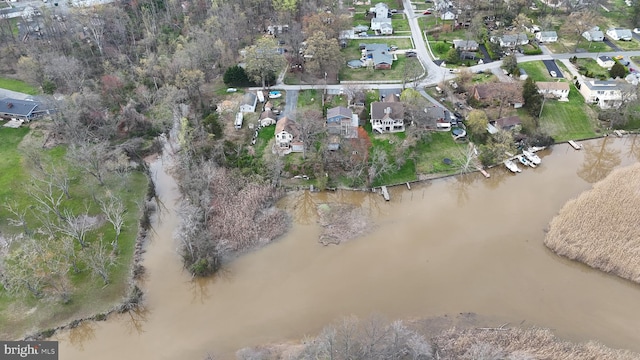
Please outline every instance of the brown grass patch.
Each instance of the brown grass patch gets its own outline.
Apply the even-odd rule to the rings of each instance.
[[[640,284],[640,228],[637,222],[640,217],[640,192],[637,187],[640,182],[640,163],[632,166],[614,171],[607,177],[594,185],[593,189],[583,193],[576,199],[567,202],[560,212],[550,223],[550,229],[544,241],[545,245],[558,254],[584,263],[590,266],[635,282]]]
[[[320,204],[318,207],[318,221],[322,228],[319,240],[323,245],[336,244],[362,236],[371,230],[372,225],[369,217],[358,207],[348,204]]]

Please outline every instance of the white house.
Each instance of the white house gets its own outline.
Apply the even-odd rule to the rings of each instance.
[[[301,152],[304,150],[302,141],[299,138],[300,131],[297,123],[291,119],[284,117],[277,121],[275,130],[276,148],[279,154],[284,155],[293,152]]]
[[[509,48],[521,45],[525,45],[529,43],[529,39],[525,33],[521,33],[517,34],[512,34],[504,35],[500,37],[492,37],[491,40],[493,42],[498,42],[501,47],[509,47]]]
[[[255,112],[255,110],[257,103],[257,95],[253,93],[249,92],[243,96],[242,102],[241,100],[239,111],[243,113],[250,112]]]
[[[370,12],[375,14],[375,18],[388,18],[389,16],[389,9],[387,4],[383,3],[376,3],[374,7],[370,8]]]
[[[390,35],[393,33],[392,20],[389,18],[375,18],[371,19],[371,29],[384,35]]]
[[[600,42],[604,40],[604,34],[597,26],[593,28],[582,33],[582,36],[589,41],[591,41]]]
[[[453,20],[456,18],[456,14],[455,14],[451,11],[447,10],[447,11],[441,14],[441,20]]]
[[[535,33],[535,37],[538,41],[543,42],[555,42],[558,40],[558,36],[556,32],[557,31],[542,31]]]
[[[470,51],[474,52],[478,50],[479,46],[479,45],[475,40],[471,40],[453,39],[453,47],[462,51]]]
[[[608,80],[609,81],[584,80],[578,82],[576,85],[583,96],[586,103],[597,104],[602,109],[606,109],[618,107],[626,100],[630,100],[636,97],[632,91],[625,91],[620,82]]]
[[[277,118],[275,114],[270,110],[266,110],[261,113],[261,114],[259,118],[259,123],[260,127],[264,127],[276,124],[276,120]]]
[[[597,56],[596,62],[602,67],[609,69],[615,64],[615,62],[610,56],[602,55],[598,57]]]
[[[405,131],[404,120],[404,107],[402,103],[398,102],[372,102],[370,108],[371,123],[373,130],[379,133],[388,133],[403,132]]]
[[[618,40],[627,41],[631,41],[633,37],[632,33],[630,29],[614,28],[610,28],[606,31],[606,35],[615,40],[620,41]]]
[[[536,82],[536,86],[538,87],[538,93],[542,94],[545,98],[555,98],[561,101],[568,101],[568,97],[570,89],[569,83],[565,82]]]

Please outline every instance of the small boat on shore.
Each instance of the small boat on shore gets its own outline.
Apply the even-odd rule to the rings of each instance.
[[[579,150],[582,149],[582,145],[572,140],[569,140],[568,142],[570,146],[572,146],[575,150]]]
[[[523,150],[523,154],[527,159],[533,163],[533,164],[538,165],[541,163],[541,159],[533,152],[527,150]]]
[[[505,160],[504,163],[508,170],[509,170],[514,173],[518,173],[522,171],[521,170],[512,160]]]
[[[536,166],[536,164],[535,164],[528,159],[528,158],[521,154],[522,155],[518,155],[517,158],[521,164],[522,164],[529,167],[535,168]]]

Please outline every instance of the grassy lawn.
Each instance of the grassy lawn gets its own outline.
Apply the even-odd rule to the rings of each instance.
[[[430,46],[433,53],[433,54],[439,58],[444,58],[448,52],[453,46],[454,45],[450,42],[430,40],[429,42],[429,46]]]
[[[370,81],[381,80],[400,80],[402,79],[405,63],[407,58],[403,55],[399,55],[396,61],[394,61],[390,70],[375,70],[371,68],[366,68],[352,69],[345,67],[340,70],[340,79],[343,80],[362,81],[366,80]]]
[[[417,180],[415,164],[411,161],[406,161],[397,171],[385,174],[377,178],[373,181],[372,186],[395,184]],[[406,133],[392,133],[394,134],[374,135],[371,136],[372,144],[371,151],[377,148],[381,148],[386,152],[389,159],[393,162],[395,157],[396,151],[402,144],[402,143],[406,138]]]
[[[410,30],[409,23],[407,19],[401,18],[396,19],[394,15],[394,18],[392,18],[392,24],[394,33],[397,32],[409,32]]]
[[[554,79],[550,76],[546,67],[542,61],[532,61],[528,62],[518,63],[519,67],[525,70],[529,77],[531,77],[535,81],[554,81]]]
[[[570,48],[566,46],[563,42],[558,41],[558,42],[544,44],[552,53],[562,53],[571,52],[573,51],[573,47]]]
[[[541,128],[551,135],[557,142],[561,142],[573,139],[582,139],[595,136],[594,127],[589,112],[590,110],[584,102],[583,98],[574,85],[571,85],[568,102],[560,102],[553,100],[545,101],[540,122]]]
[[[587,72],[591,72],[590,77],[597,78],[603,78],[605,79],[610,77],[607,69],[600,66],[594,59],[588,58],[581,58],[577,60],[577,64],[575,64],[578,69],[580,73],[584,75]]]
[[[0,77],[0,88],[2,88],[18,92],[34,95],[38,94],[38,90],[32,86],[20,80],[11,79],[2,77]]]
[[[605,29],[609,27],[626,27],[628,26],[633,27],[633,24],[631,24],[630,14],[632,11],[632,7],[628,7],[623,0],[608,0],[605,5],[609,12],[605,11],[602,7],[598,6],[597,8],[600,14],[608,20],[608,26],[603,28]]]
[[[624,51],[635,50],[640,50],[640,44],[637,40],[633,39],[630,41],[611,41],[616,45],[620,48],[620,49]]]
[[[315,89],[305,90],[300,91],[298,97],[297,106],[298,110],[303,111],[309,109],[314,109],[319,110],[321,106],[322,98],[322,92]]]
[[[429,35],[429,39],[431,40],[442,41],[446,40],[450,42],[453,40],[458,39],[466,39],[467,35],[467,34],[466,30],[462,29],[458,29],[460,30],[448,31],[442,31],[430,34]],[[441,23],[441,21],[438,22]]]
[[[273,140],[275,136],[275,125],[262,128],[259,131],[255,146],[254,147],[256,154],[256,158],[262,158],[266,151],[271,151],[267,147],[271,140]]]
[[[124,225],[119,240],[119,252],[116,265],[110,271],[110,284],[105,287],[101,280],[90,277],[87,271],[76,274],[71,271],[70,280],[73,288],[70,302],[66,305],[58,302],[37,300],[32,297],[15,297],[0,289],[0,337],[11,339],[19,337],[25,333],[37,329],[46,329],[72,320],[76,318],[90,316],[107,310],[120,301],[126,292],[140,215],[139,202],[145,196],[147,189],[147,179],[141,172],[132,172],[128,176],[109,179],[104,187],[97,186],[97,182],[74,169],[65,161],[66,147],[59,146],[50,150],[42,150],[43,164],[57,164],[72,177],[70,191],[72,198],[63,200],[62,207],[77,213],[88,205],[88,214],[96,216],[99,212],[97,204],[90,200],[93,193],[100,197],[107,189],[123,200],[127,210],[124,217]],[[23,156],[24,149],[42,142],[43,134],[35,129],[31,134],[27,128],[14,129],[0,128],[0,201],[4,204],[16,203],[20,209],[34,202],[27,193],[27,185],[30,179],[27,160]],[[87,242],[94,243],[100,235],[108,242],[116,236],[110,224],[106,223],[87,234]],[[0,209],[0,233],[7,235],[16,233],[19,229],[8,225],[6,219],[11,216],[3,205]],[[27,221],[32,229],[38,227],[38,220],[27,212]],[[25,145],[23,139],[30,142]]]
[[[450,132],[433,132],[430,137],[430,141],[420,141],[415,145],[415,149],[418,155],[416,170],[418,174],[427,174],[444,173],[449,174],[454,173],[458,170],[455,165],[457,159],[461,159],[464,155],[464,151],[467,145],[455,142],[452,137]],[[453,165],[448,165],[442,161],[446,158],[453,160]]]

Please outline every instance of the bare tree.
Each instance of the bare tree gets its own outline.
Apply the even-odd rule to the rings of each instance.
[[[78,145],[72,144],[67,154],[69,158],[74,164],[87,173],[91,175],[98,181],[101,186],[105,185],[104,180],[107,169],[106,169],[105,163],[108,157],[109,146],[106,141],[94,143],[84,142]]]
[[[127,210],[122,200],[118,198],[110,192],[108,192],[105,199],[99,200],[99,204],[103,214],[107,220],[113,227],[115,234],[115,238],[112,243],[115,248],[117,248],[118,240],[124,224],[124,216]]]
[[[83,258],[86,265],[91,271],[92,275],[100,277],[105,285],[110,284],[109,272],[109,268],[115,265],[115,260],[111,252],[103,241],[102,237],[99,237],[98,241],[94,243],[89,247],[83,251]]]

